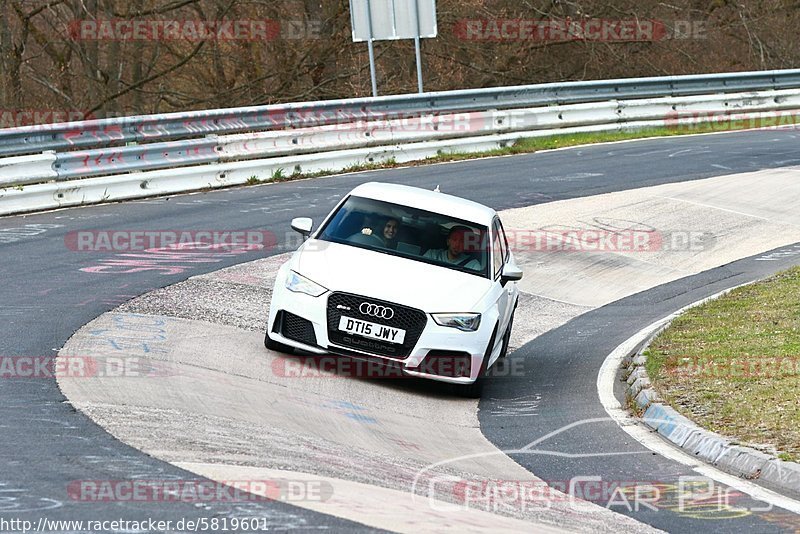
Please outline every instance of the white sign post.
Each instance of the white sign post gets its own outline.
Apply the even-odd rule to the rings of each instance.
[[[354,42],[367,42],[369,51],[373,96],[377,96],[377,88],[373,41],[380,40],[414,39],[416,55],[418,84],[418,90],[421,94],[423,90],[420,38],[435,38],[438,32],[435,0],[350,0],[352,30]]]

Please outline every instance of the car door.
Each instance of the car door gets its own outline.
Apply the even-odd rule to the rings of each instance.
[[[509,253],[507,241],[499,218],[495,218],[492,225],[492,264],[494,280],[500,290],[497,293],[497,307],[499,314],[499,325],[496,340],[500,340],[505,332],[510,318],[515,296],[513,292],[515,288],[515,283],[509,283],[504,287],[501,286],[501,278],[504,267],[509,257]]]
[[[518,300],[518,291],[517,281],[506,283],[505,290],[509,296],[507,313],[509,321],[513,314]],[[516,266],[511,249],[509,246],[507,237],[501,219],[497,219],[501,237],[501,242],[504,252],[504,266],[510,264]]]

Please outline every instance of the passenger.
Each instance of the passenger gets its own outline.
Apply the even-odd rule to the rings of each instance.
[[[397,236],[400,223],[396,218],[391,218],[386,221],[383,228],[382,235],[385,247],[391,249],[397,249]]]
[[[473,231],[469,228],[464,226],[455,226],[450,231],[448,235],[446,249],[430,249],[425,253],[423,257],[446,263],[452,264],[472,270],[480,270],[481,266],[480,262],[464,252],[466,248],[472,249],[477,247],[479,240],[478,234]]]

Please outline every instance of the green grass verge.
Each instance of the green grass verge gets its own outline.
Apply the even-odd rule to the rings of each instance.
[[[734,438],[737,442],[776,454],[785,460],[800,461],[800,266],[758,283],[740,288],[721,298],[690,310],[676,319],[670,327],[656,338],[647,351],[646,369],[655,387],[665,401],[698,424],[721,434]]]
[[[499,156],[521,154],[589,144],[611,142],[645,138],[704,133],[710,133],[719,130],[708,126],[700,125],[687,129],[683,129],[664,127],[623,131],[578,133],[519,139],[513,145],[488,151],[476,153],[443,153],[424,161],[428,163],[432,160],[436,162],[457,161],[481,157]]]
[[[467,160],[480,158],[522,154],[546,150],[591,144],[657,137],[718,132],[721,128],[701,124],[688,127],[668,127],[652,128],[624,131],[564,134],[531,138],[523,138],[508,146],[486,151],[465,153],[461,152],[452,153],[442,152],[429,158],[402,164],[409,166]],[[327,170],[311,173],[306,173],[295,171],[288,175],[282,168],[269,179],[260,179],[254,176],[247,181],[247,185],[279,181],[288,181],[318,177],[336,174],[374,170],[398,167],[398,163],[393,158],[386,162],[353,165],[342,170]],[[743,129],[753,127],[745,123],[733,123],[726,131]]]

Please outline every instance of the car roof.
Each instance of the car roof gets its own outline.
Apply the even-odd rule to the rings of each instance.
[[[351,191],[350,195],[404,205],[480,224],[486,226],[490,225],[496,213],[493,209],[473,201],[443,193],[405,185],[374,182],[370,182],[359,186]]]

